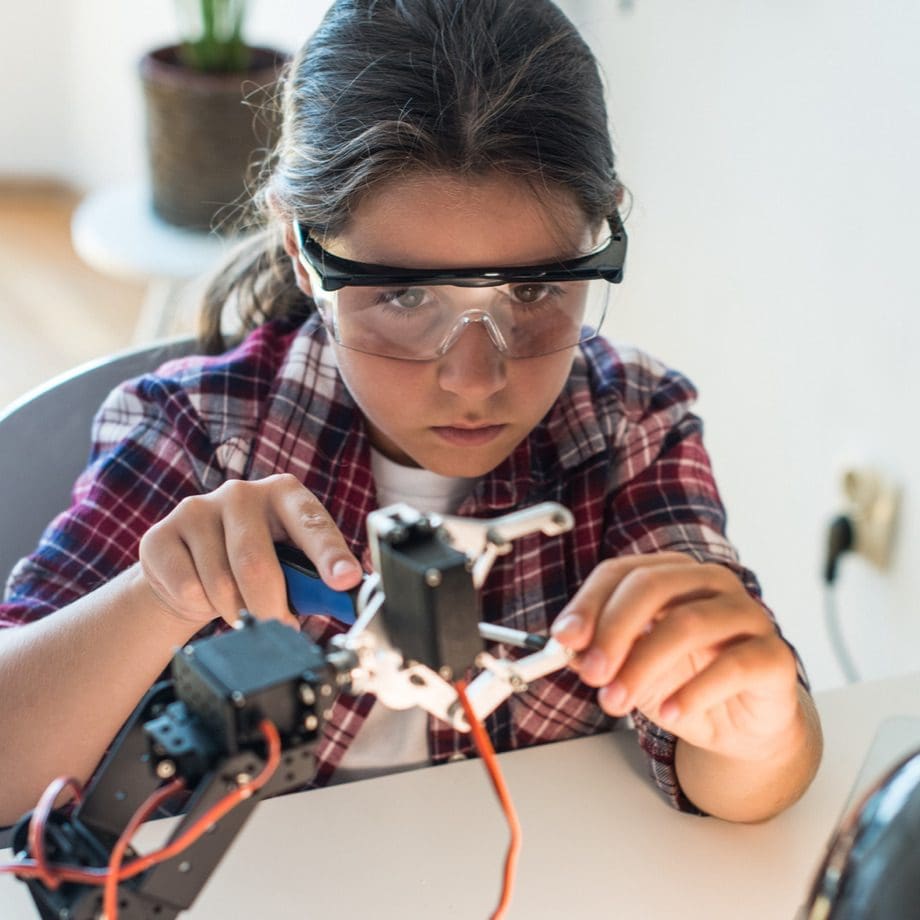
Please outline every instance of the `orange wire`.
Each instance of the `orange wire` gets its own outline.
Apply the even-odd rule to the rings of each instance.
[[[23,878],[37,878],[54,890],[64,881],[90,885],[105,885],[107,893],[112,886],[117,893],[117,883],[133,877],[154,865],[165,861],[197,841],[208,829],[242,801],[250,797],[270,780],[281,761],[281,741],[276,727],[268,720],[263,720],[259,727],[266,739],[268,750],[265,767],[254,778],[219,800],[176,839],[158,850],[133,860],[115,873],[105,869],[49,865],[45,861],[44,848],[41,836],[51,805],[66,785],[73,785],[80,799],[82,791],[76,781],[63,777],[56,779],[45,791],[33,815],[38,821],[34,828],[31,822],[29,829],[29,847],[40,855],[38,859],[26,859],[0,865],[0,874],[8,872]],[[118,865],[136,829],[157,806],[181,787],[181,779],[155,791],[140,807],[132,817],[111,853],[110,864]],[[112,912],[106,912],[106,920],[116,920],[117,898]]]
[[[216,802],[206,813],[202,815],[177,838],[158,850],[134,860],[123,867],[119,874],[119,881],[124,881],[170,858],[186,849],[195,842],[214,824],[222,818],[242,801],[248,798],[267,783],[276,770],[281,760],[281,743],[278,731],[274,724],[268,720],[262,720],[259,727],[266,739],[268,746],[268,753],[265,766],[256,777],[231,792]]]
[[[124,854],[141,824],[149,818],[161,804],[186,786],[181,778],[155,790],[134,813],[113,848],[110,857],[107,874],[105,878],[103,896],[103,913],[106,920],[117,920],[118,902],[118,887]]]
[[[482,724],[477,718],[467,697],[465,680],[457,680],[454,685],[471,731],[472,738],[481,757],[484,762],[509,826],[510,838],[504,868],[502,892],[499,903],[492,915],[492,920],[502,920],[510,904],[521,843],[521,826],[489,737]]]

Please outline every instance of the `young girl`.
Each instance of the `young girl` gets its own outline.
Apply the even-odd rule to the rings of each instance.
[[[655,781],[674,805],[738,820],[762,820],[793,802],[808,785],[820,757],[820,729],[797,662],[724,534],[724,515],[702,443],[690,382],[639,351],[613,346],[597,333],[608,299],[621,276],[626,240],[617,212],[621,197],[596,61],[571,24],[549,0],[339,0],[293,63],[285,89],[283,134],[272,171],[258,195],[267,228],[209,290],[204,342],[220,353],[222,312],[236,310],[247,333],[232,351],[176,362],[114,391],[97,416],[91,463],[76,485],[73,505],[50,525],[38,549],[14,570],[0,614],[0,776],[0,823],[15,821],[59,773],[88,778],[119,727],[180,645],[249,611],[257,618],[279,618],[325,642],[342,627],[327,616],[292,617],[272,542],[300,546],[330,586],[346,590],[360,580],[369,511],[400,499],[424,510],[487,517],[550,499],[572,510],[576,527],[561,538],[527,537],[494,566],[482,596],[483,619],[556,637],[579,653],[571,667],[534,683],[488,718],[488,728],[499,751],[596,732],[631,712]],[[419,712],[390,713],[370,696],[337,699],[319,749],[316,785],[470,754],[471,740]]]

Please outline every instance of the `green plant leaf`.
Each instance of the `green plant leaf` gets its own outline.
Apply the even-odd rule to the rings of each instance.
[[[249,67],[250,51],[243,37],[245,18],[248,0],[175,0],[177,18],[181,40],[180,57],[183,64],[197,70],[209,72],[243,72]]]

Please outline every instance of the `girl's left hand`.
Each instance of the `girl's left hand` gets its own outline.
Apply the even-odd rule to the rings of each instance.
[[[724,565],[700,562],[678,552],[615,558],[598,565],[553,625],[554,638],[579,653],[573,665],[585,683],[599,688],[599,703],[608,714],[620,716],[637,709],[656,724],[693,746],[732,758],[750,759],[773,754],[800,713],[795,657],[762,606],[750,596],[738,577]]]

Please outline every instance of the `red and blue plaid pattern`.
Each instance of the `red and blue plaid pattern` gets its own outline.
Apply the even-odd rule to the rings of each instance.
[[[186,496],[208,492],[230,478],[256,479],[284,471],[296,475],[330,511],[358,559],[366,556],[366,516],[377,506],[364,420],[340,379],[322,327],[314,317],[300,327],[282,321],[265,324],[225,356],[184,358],[115,389],[96,416],[90,464],[75,485],[72,505],[49,525],[37,550],[14,569],[0,612],[0,626],[10,627],[43,617],[105,583],[137,560],[140,537]],[[740,565],[724,534],[725,517],[701,437],[701,422],[689,411],[696,394],[689,381],[643,354],[596,339],[581,346],[566,386],[548,415],[499,467],[481,479],[458,513],[485,518],[545,500],[559,501],[574,513],[575,529],[561,537],[528,536],[495,564],[481,597],[484,620],[545,635],[555,617],[600,560],[617,555],[675,550],[732,567],[755,597],[760,593],[755,577]],[[597,706],[596,693],[568,669],[536,681],[490,716],[486,723],[496,749],[502,751],[604,731],[612,722]],[[318,751],[317,786],[327,782],[375,701],[371,696],[337,698]],[[693,809],[679,789],[674,768],[675,738],[636,714],[636,726],[655,781],[675,807]],[[431,718],[429,734],[431,763],[474,753],[470,738]],[[327,617],[307,617],[302,628],[322,645],[341,627]],[[518,655],[514,649],[492,648],[496,655]]]

